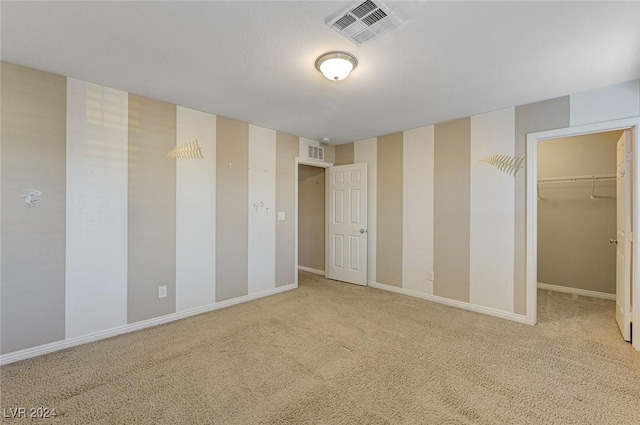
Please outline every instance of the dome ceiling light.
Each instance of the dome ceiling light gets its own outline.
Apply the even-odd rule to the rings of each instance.
[[[340,51],[332,51],[323,54],[316,59],[315,65],[316,69],[322,73],[327,79],[334,81],[342,80],[348,76],[352,70],[356,69],[358,62],[356,57],[349,53]]]

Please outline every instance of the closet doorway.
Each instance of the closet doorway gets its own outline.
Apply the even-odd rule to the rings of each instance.
[[[634,195],[639,187],[637,138],[640,120],[636,118],[529,134],[527,141],[527,322],[536,324],[538,317],[546,320],[563,319],[557,315],[571,315],[571,302],[579,299],[594,301],[590,306],[584,304],[575,308],[575,314],[588,313],[588,306],[599,310],[598,299],[611,306],[615,304],[615,312],[609,312],[611,330],[616,328],[616,314],[624,340],[632,340],[634,347],[640,350],[638,329],[632,329],[631,322],[640,323],[639,309],[632,313],[632,303],[639,295],[638,263],[639,253],[632,246],[632,228],[638,228],[638,196]],[[589,327],[576,325],[575,332],[589,332]],[[549,312],[544,309],[552,302],[556,303],[556,310]],[[618,155],[619,147],[627,145],[628,151]]]
[[[537,266],[538,284],[538,322],[550,326],[563,326],[569,323],[576,328],[595,334],[602,338],[618,338],[615,320],[616,282],[616,246],[613,242],[616,237],[616,165],[617,142],[624,133],[624,129],[607,132],[545,140],[538,143],[538,262]]]

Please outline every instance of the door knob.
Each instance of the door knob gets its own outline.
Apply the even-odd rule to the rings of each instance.
[[[366,233],[366,230],[361,228],[361,229],[358,231],[362,234]]]
[[[617,239],[610,239],[609,242],[611,244],[618,244],[618,243]]]

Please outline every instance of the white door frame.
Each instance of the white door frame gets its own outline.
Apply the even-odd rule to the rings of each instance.
[[[295,243],[295,285],[298,286],[298,269],[299,265],[298,250],[299,241],[298,216],[298,211],[299,207],[298,203],[299,191],[299,165],[306,165],[325,169],[334,165],[334,164],[326,162],[307,160],[299,157],[295,157],[295,174],[294,178],[295,184],[295,231],[294,235]],[[325,191],[325,213],[326,211],[326,189]],[[325,247],[326,243],[327,233],[325,229]],[[325,267],[325,277],[326,275],[326,265]]]
[[[631,285],[633,302],[632,329],[632,335],[633,347],[640,352],[640,249],[636,249],[636,235],[640,228],[640,196],[633,196],[639,191],[640,185],[640,148],[639,150],[640,117],[590,124],[527,134],[526,159],[526,259],[525,267],[526,273],[526,323],[534,325],[537,321],[537,188],[538,142],[545,140],[618,130],[633,129],[632,142],[633,163],[632,168],[632,208],[633,254],[631,259],[632,267]]]

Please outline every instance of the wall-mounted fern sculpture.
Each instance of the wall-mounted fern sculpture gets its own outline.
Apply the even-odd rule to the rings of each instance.
[[[185,143],[177,146],[173,149],[166,155],[165,160],[182,158],[180,159],[200,159],[204,158],[202,153],[202,149],[199,145],[197,139],[192,142]]]
[[[505,173],[510,175],[515,176],[519,170],[523,168],[523,163],[526,157],[514,157],[506,155],[494,155],[481,159],[480,162],[484,162],[489,164],[495,167],[499,170]]]

